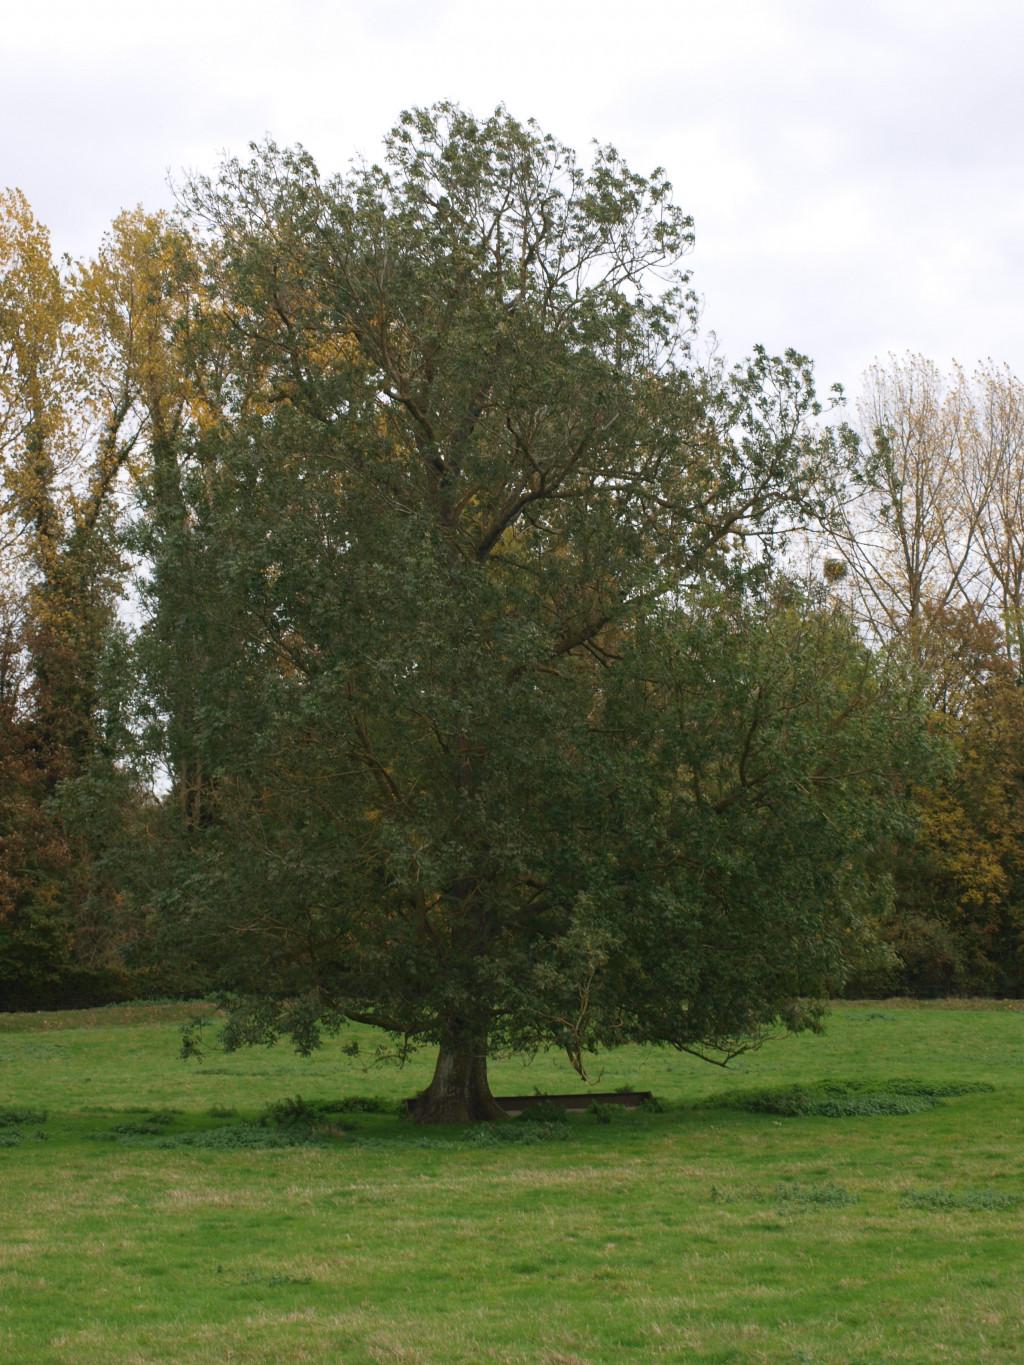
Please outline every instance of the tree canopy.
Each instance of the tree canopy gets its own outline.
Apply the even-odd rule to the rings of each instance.
[[[581,1073],[592,1050],[628,1041],[662,1044],[720,1062],[783,1028],[815,1027],[825,997],[847,988],[1021,990],[1020,383],[1003,367],[945,377],[919,356],[872,369],[858,437],[824,413],[806,357],[761,350],[731,369],[706,350],[686,261],[694,232],[661,171],[639,176],[608,146],[587,160],[501,109],[482,121],[447,103],[402,115],[377,163],[325,177],[305,151],[265,144],[186,187],[175,215],[120,214],[92,261],[54,260],[47,233],[17,190],[0,195],[0,1009],[215,990],[228,1008],[227,1045],[291,1038],[305,1050],[349,1020],[375,1023],[401,1044],[438,1047],[437,1073],[416,1107],[421,1120],[497,1117],[487,1082],[487,1057],[555,1043]],[[829,557],[800,575],[798,545]]]
[[[900,667],[868,652],[841,611],[805,594],[776,569],[775,550],[789,529],[822,515],[842,455],[843,432],[821,424],[808,361],[761,352],[731,372],[692,358],[694,300],[680,265],[692,233],[661,172],[642,178],[605,147],[583,168],[569,149],[500,110],[484,122],[446,104],[402,116],[381,163],[325,179],[307,154],[266,145],[188,190],[189,225],[197,243],[185,310],[173,330],[189,386],[187,419],[151,460],[138,541],[152,567],[141,649],[157,747],[179,795],[181,862],[162,899],[165,919],[234,999],[228,1042],[265,1041],[287,1032],[304,1048],[351,1018],[439,1047],[438,1072],[418,1105],[424,1120],[494,1116],[485,1060],[497,1051],[559,1043],[579,1069],[586,1049],[632,1039],[727,1055],[784,1026],[814,1024],[817,998],[839,987],[886,895],[875,853],[901,821],[900,774],[922,758],[919,717]]]
[[[103,789],[108,809],[99,820],[116,826],[128,783],[115,766],[123,754],[114,733],[117,691],[109,685],[122,639],[117,616],[129,576],[121,533],[125,480],[148,446],[150,426],[143,395],[155,360],[151,319],[166,270],[156,246],[168,234],[164,223],[139,212],[120,216],[95,260],[84,265],[54,260],[48,235],[19,191],[0,193],[0,976],[0,1002],[9,1006],[72,1001],[111,976],[111,948],[119,918],[108,897],[96,901],[93,876],[101,844],[79,838],[58,810],[77,782]]]

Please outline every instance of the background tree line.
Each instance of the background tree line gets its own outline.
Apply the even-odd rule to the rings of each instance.
[[[925,357],[910,355],[870,369],[858,407],[864,458],[850,484],[825,572],[867,636],[882,646],[899,640],[917,662],[933,730],[952,752],[947,770],[907,793],[917,813],[918,838],[894,863],[897,895],[884,932],[900,957],[899,985],[916,994],[968,992],[1019,995],[1022,988],[1024,744],[1024,384],[1006,367],[986,361],[972,375],[957,366],[946,376]]]
[[[629,1036],[727,1050],[818,995],[847,990],[1020,994],[1024,981],[1024,687],[1024,387],[1000,366],[945,377],[918,356],[872,370],[854,432],[822,421],[807,361],[761,353],[731,371],[695,360],[693,294],[677,264],[692,236],[662,177],[639,178],[608,148],[585,171],[565,147],[500,113],[481,123],[444,105],[402,118],[382,164],[326,181],[307,156],[266,146],[189,189],[179,215],[122,214],[92,262],[54,261],[47,234],[16,190],[0,200],[0,993],[9,1009],[218,988],[235,993],[237,1039],[289,1034],[311,1046],[319,1027],[358,1017],[448,1046],[454,1069],[495,1046],[528,1047],[555,1036],[579,1065],[581,1047]],[[794,545],[809,534],[814,570],[797,572]]]

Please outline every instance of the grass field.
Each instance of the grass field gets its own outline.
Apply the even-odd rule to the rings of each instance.
[[[837,1006],[824,1036],[784,1039],[723,1072],[668,1053],[627,1049],[608,1056],[594,1073],[599,1089],[651,1088],[665,1112],[578,1115],[565,1124],[512,1122],[498,1130],[419,1130],[393,1113],[320,1111],[313,1127],[255,1123],[265,1105],[300,1093],[308,1102],[367,1095],[391,1102],[424,1084],[431,1062],[426,1054],[400,1072],[345,1055],[341,1039],[306,1061],[282,1048],[177,1060],[183,1006],[138,1006],[43,1016],[0,1016],[0,1359],[4,1362],[406,1362],[417,1365],[522,1362],[550,1365],[615,1362],[1024,1362],[1024,1012],[994,1007],[907,1007],[886,1003]],[[495,1093],[575,1089],[560,1057],[494,1066]],[[366,1031],[359,1035],[365,1059],[375,1046]]]

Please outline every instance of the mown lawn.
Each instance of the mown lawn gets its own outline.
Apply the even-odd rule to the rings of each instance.
[[[391,1102],[425,1083],[429,1055],[400,1070],[369,1065],[375,1042],[365,1029],[304,1060],[281,1048],[177,1060],[183,1006],[142,1006],[45,1016],[0,1016],[0,1360],[7,1362],[409,1362],[425,1365],[521,1361],[549,1365],[608,1362],[1024,1362],[1024,1012],[995,1007],[904,1007],[890,1003],[837,1006],[824,1036],[782,1040],[723,1072],[661,1051],[621,1050],[594,1067],[599,1089],[651,1088],[665,1112],[575,1117],[566,1125],[506,1124],[515,1133],[417,1129],[392,1113],[325,1112],[314,1130],[252,1126],[266,1104],[300,1093],[308,1101],[367,1095]],[[577,1088],[563,1060],[554,1056],[493,1067],[496,1093]],[[847,1085],[810,1094],[810,1107],[862,1109],[860,1116],[783,1115],[793,1096],[770,1094],[757,1113],[735,1105],[737,1094],[826,1081]],[[992,1087],[929,1098],[965,1083]],[[341,1050],[356,1035],[363,1051],[356,1059]]]

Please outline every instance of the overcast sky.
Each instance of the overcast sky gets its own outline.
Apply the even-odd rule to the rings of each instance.
[[[61,250],[87,255],[120,207],[169,205],[168,175],[205,170],[264,135],[305,144],[325,170],[342,169],[354,154],[376,156],[382,135],[402,108],[449,98],[482,115],[500,103],[582,150],[592,138],[615,143],[637,170],[666,166],[680,204],[695,217],[694,284],[705,299],[704,326],[715,331],[726,356],[739,359],[758,340],[773,349],[793,345],[814,357],[822,386],[839,379],[855,394],[865,365],[890,351],[918,350],[943,364],[992,356],[1024,374],[1024,79],[1024,5],[1018,0],[674,0],[525,0],[494,8],[475,0],[289,0],[0,0],[0,182],[21,186]]]

